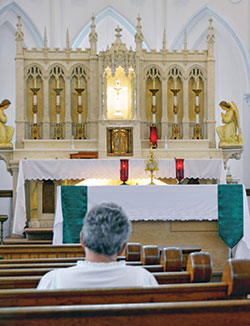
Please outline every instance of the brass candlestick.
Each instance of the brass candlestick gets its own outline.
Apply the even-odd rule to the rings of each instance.
[[[174,121],[174,124],[172,128],[172,134],[171,139],[181,139],[180,133],[180,129],[178,125],[178,122],[176,121]],[[178,108],[178,104],[174,102],[173,106],[173,110],[174,116],[175,114],[177,118]],[[173,94],[175,99],[176,96],[177,97],[178,92],[179,94],[180,89],[174,88],[175,89],[170,89],[170,90]]]
[[[60,120],[60,114],[61,110],[60,101],[60,94],[63,89],[61,88],[54,88],[53,90],[55,91],[56,95],[56,114],[59,115],[59,122],[58,119],[54,130],[54,139],[63,139],[62,126]]]
[[[155,104],[152,100],[152,105],[151,110],[152,114],[155,114],[157,111],[156,101]],[[155,96],[156,96],[156,95],[159,90],[160,89],[157,89],[153,88],[155,89],[150,89],[148,90],[152,93],[152,97]]]
[[[33,100],[32,109],[34,120],[33,119],[33,124],[31,132],[31,136],[30,139],[39,139],[41,138],[39,132],[39,128],[37,124],[37,114],[38,110],[37,101],[37,94],[40,89],[35,87],[34,88],[30,88],[33,94]]]
[[[146,165],[145,170],[150,172],[150,176],[151,180],[150,185],[154,185],[153,179],[154,177],[154,171],[158,171],[159,170],[158,165],[158,161],[154,156],[153,149],[151,145],[149,156],[148,159],[145,160]]]
[[[194,128],[194,137],[193,135],[192,139],[203,139],[202,132],[199,122],[200,121],[196,121],[196,124]],[[200,99],[199,98],[200,94],[202,91],[202,89],[196,88],[198,89],[193,89],[193,91],[195,94],[196,98]],[[200,109],[199,100],[198,103],[196,101],[195,107],[195,111],[196,115],[199,115],[200,111]]]
[[[75,139],[83,139],[85,138],[84,133],[84,128],[82,124],[82,122],[80,118],[83,111],[82,104],[80,100],[79,102],[79,96],[81,99],[82,94],[85,89],[83,88],[77,87],[79,88],[75,88],[76,91],[78,95],[77,94],[78,100],[77,105],[78,119],[78,123],[76,129],[76,134]]]

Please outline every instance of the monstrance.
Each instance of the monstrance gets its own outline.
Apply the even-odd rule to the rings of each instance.
[[[145,166],[145,171],[149,171],[151,174],[151,180],[150,184],[153,185],[154,185],[153,179],[154,177],[154,171],[158,171],[159,170],[158,165],[158,158],[157,160],[154,156],[152,145],[150,151],[148,158],[145,161],[146,168]]]

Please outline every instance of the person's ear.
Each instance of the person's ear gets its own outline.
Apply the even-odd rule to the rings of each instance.
[[[120,256],[125,254],[126,246],[127,248],[127,243],[125,243],[122,248],[118,253],[117,255]]]
[[[85,248],[85,245],[83,241],[83,231],[81,231],[80,234],[80,242],[83,249]]]

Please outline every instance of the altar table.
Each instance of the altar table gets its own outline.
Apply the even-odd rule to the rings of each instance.
[[[111,201],[123,207],[124,210],[132,221],[144,220],[151,221],[188,221],[192,220],[201,221],[206,221],[218,220],[217,185],[151,185],[149,186],[89,186],[87,190],[88,192],[88,210],[98,203],[107,201]],[[234,257],[239,258],[246,258],[250,259],[250,219],[247,199],[244,187],[243,188],[244,226],[244,236],[234,248]],[[61,198],[61,187],[57,187],[57,201],[54,225],[54,231],[53,244],[62,244],[62,238],[63,220]]]
[[[120,159],[60,159],[54,159],[52,160],[20,160],[19,165],[19,171],[16,190],[16,200],[14,216],[13,233],[23,235],[26,219],[25,194],[25,180],[46,180],[85,179],[89,178],[104,179],[120,179]],[[219,183],[225,183],[223,159],[185,159],[184,164],[184,178],[207,178],[219,180]],[[175,159],[159,159],[159,170],[155,174],[156,177],[176,178]],[[145,159],[129,159],[129,179],[149,177],[149,173],[144,171],[145,165]]]

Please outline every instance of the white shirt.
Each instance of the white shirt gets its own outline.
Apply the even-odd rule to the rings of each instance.
[[[116,287],[150,286],[158,285],[158,283],[152,274],[141,266],[128,266],[125,261],[103,263],[99,263],[84,261],[77,261],[76,266],[52,270],[44,275],[39,282],[37,289],[47,289],[86,288]]]

